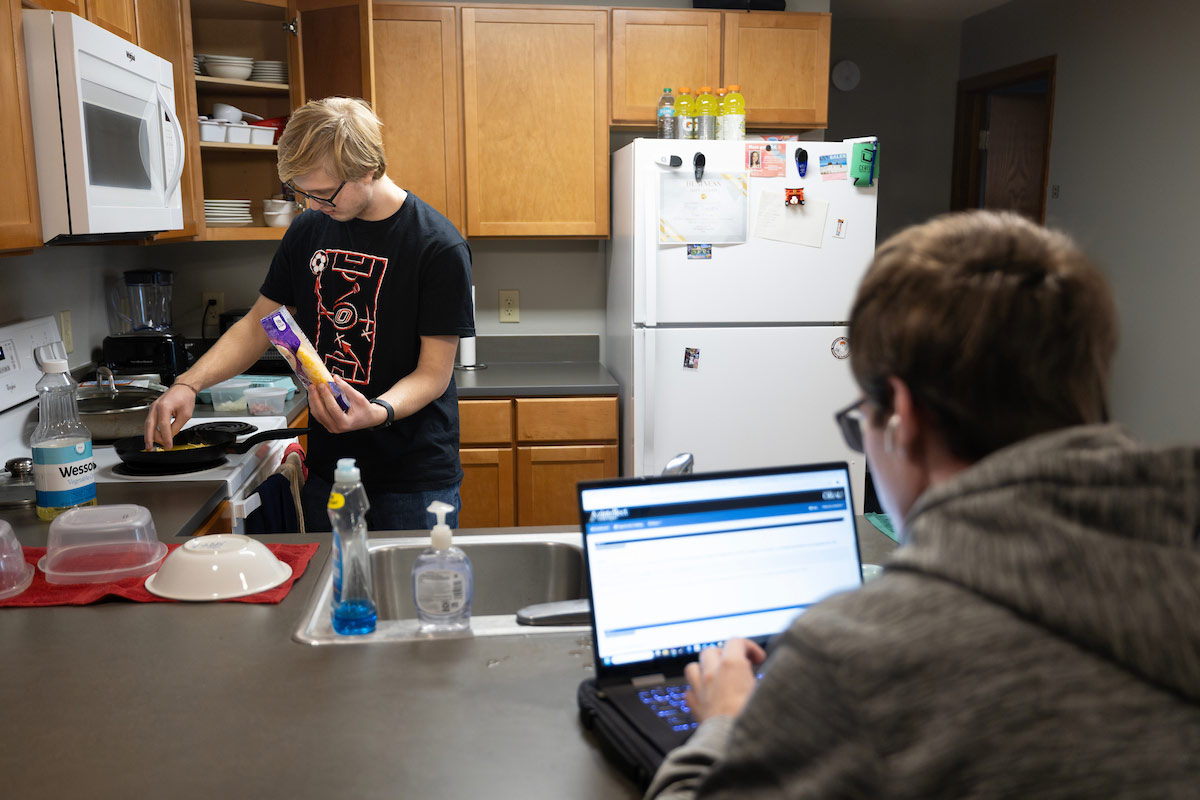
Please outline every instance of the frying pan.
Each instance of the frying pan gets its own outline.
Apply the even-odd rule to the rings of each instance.
[[[173,445],[199,444],[203,446],[177,450],[157,450],[148,452],[144,450],[144,437],[140,435],[117,440],[113,445],[116,452],[123,462],[137,468],[145,470],[159,469],[169,471],[180,468],[218,462],[227,454],[242,454],[264,441],[297,437],[308,433],[310,428],[283,428],[256,433],[240,443],[236,443],[236,434],[225,431],[186,429],[173,437]]]

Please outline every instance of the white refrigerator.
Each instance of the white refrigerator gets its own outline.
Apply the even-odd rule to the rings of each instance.
[[[606,364],[620,385],[622,475],[656,475],[676,453],[692,452],[697,472],[844,459],[850,463],[856,509],[863,510],[864,457],[847,449],[834,421],[834,413],[860,395],[849,368],[846,324],[854,294],[875,249],[877,177],[856,184],[845,171],[857,140],[833,142],[738,142],[639,139],[613,154],[612,235],[609,250],[606,343]],[[783,176],[762,177],[764,161],[776,169],[783,146]],[[788,191],[803,188],[804,203],[787,204]],[[796,149],[804,149],[806,174],[801,178]],[[704,173],[696,182],[696,154],[703,155]]]

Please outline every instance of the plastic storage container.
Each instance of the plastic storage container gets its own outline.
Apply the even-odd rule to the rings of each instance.
[[[21,593],[31,584],[34,573],[34,567],[26,562],[23,550],[16,537],[10,524],[4,520],[0,520],[0,599],[11,597]]]
[[[249,387],[244,390],[243,395],[248,413],[253,416],[283,416],[287,390],[283,387]]]
[[[148,575],[157,569],[168,549],[158,538],[149,509],[131,504],[76,508],[62,514],[51,523],[47,541],[47,552],[38,563],[48,582],[58,584],[97,583]]]
[[[229,380],[210,387],[209,391],[214,409],[216,412],[246,414],[247,408],[244,393],[251,386],[251,382],[246,380]]]

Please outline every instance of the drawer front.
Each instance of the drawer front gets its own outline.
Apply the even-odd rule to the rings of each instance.
[[[495,444],[510,444],[512,440],[512,416],[510,400],[459,400],[460,445]]]
[[[618,434],[618,406],[616,397],[574,397],[570,398],[516,398],[517,441],[530,442],[601,442],[616,441]]]

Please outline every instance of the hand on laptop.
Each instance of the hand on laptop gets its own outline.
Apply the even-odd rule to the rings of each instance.
[[[687,701],[694,717],[700,723],[712,716],[735,716],[740,713],[757,683],[756,670],[765,660],[765,651],[758,645],[746,639],[734,638],[727,641],[724,648],[709,648],[701,652],[698,662],[687,665],[685,675],[691,687],[687,693]]]

